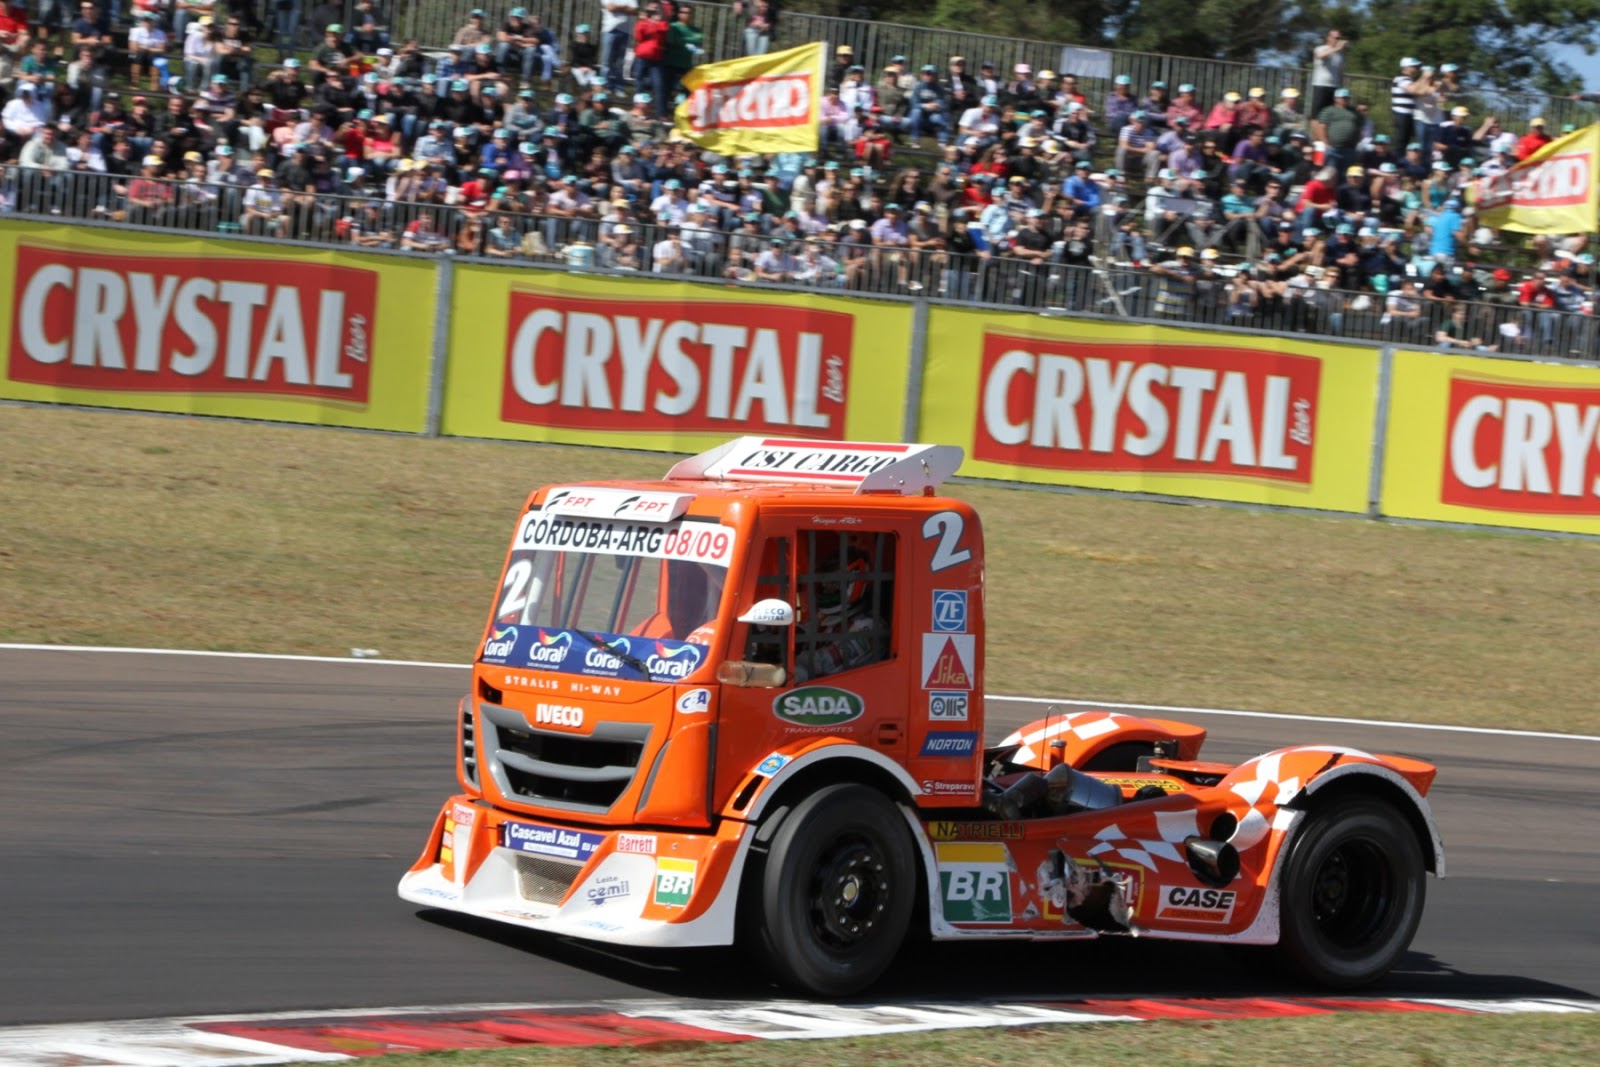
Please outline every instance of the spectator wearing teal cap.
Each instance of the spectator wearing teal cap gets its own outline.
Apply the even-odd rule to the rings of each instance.
[[[354,51],[342,38],[343,26],[335,22],[325,28],[323,41],[313,54],[309,67],[323,79],[345,74]]]
[[[602,85],[600,66],[599,46],[588,23],[580,23],[575,27],[568,49],[568,69],[575,83],[582,88]]]
[[[559,60],[555,37],[543,24],[539,16],[529,16],[525,8],[513,7],[497,33],[498,42],[496,56],[501,70],[511,70],[513,64],[519,65],[523,84],[532,82],[535,66],[539,66],[542,79],[547,82],[551,80]]]
[[[1107,130],[1115,137],[1126,124],[1132,113],[1138,109],[1138,102],[1133,91],[1131,75],[1120,74],[1115,77],[1111,93],[1107,96],[1103,110]]]

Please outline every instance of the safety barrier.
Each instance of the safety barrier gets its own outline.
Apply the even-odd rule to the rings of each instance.
[[[451,257],[313,249],[256,239],[159,235],[106,226],[0,218],[0,262],[13,287],[0,318],[5,347],[0,398],[503,439],[689,452],[743,432],[822,438],[931,439],[964,446],[970,475],[1003,481],[1600,536],[1600,366],[1345,343],[1247,330],[1070,315],[1060,310],[976,308],[926,295],[875,295]]]
[[[1413,345],[1434,344],[1449,318],[1445,303],[1417,298],[1413,315],[1391,314],[1383,296],[1293,284],[1273,296],[1243,292],[1237,267],[1226,254],[1181,302],[1163,298],[1164,282],[1132,261],[1159,260],[1184,243],[1246,248],[1259,244],[1259,228],[1231,235],[1178,224],[1165,233],[1122,229],[1105,213],[1095,216],[1094,246],[1106,253],[1081,266],[1063,262],[1063,241],[1043,260],[852,244],[829,232],[816,245],[791,241],[791,259],[781,272],[759,270],[758,259],[773,237],[753,230],[685,227],[675,236],[669,227],[628,217],[629,241],[618,242],[615,221],[377,198],[354,193],[265,192],[222,176],[197,174],[193,180],[137,178],[0,165],[0,211],[50,219],[95,221],[204,235],[243,235],[345,248],[467,257],[749,283],[762,280],[834,293],[921,296],[1008,309],[1022,307],[1061,313],[1216,325],[1346,340]],[[1514,355],[1600,358],[1600,334],[1593,315],[1485,302],[1468,304],[1465,335]],[[1143,204],[1135,200],[1127,216],[1143,218]]]

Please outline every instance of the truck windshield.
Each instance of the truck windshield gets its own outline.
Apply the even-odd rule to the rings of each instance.
[[[484,663],[597,676],[672,681],[690,677],[705,661],[716,632],[733,532],[715,523],[688,522],[648,526],[540,517],[535,511],[524,518],[503,579],[494,620],[480,657]]]

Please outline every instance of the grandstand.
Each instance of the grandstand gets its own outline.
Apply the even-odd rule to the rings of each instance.
[[[472,2],[298,4],[287,13],[186,4],[179,15],[144,1],[23,27],[11,21],[0,81],[5,107],[0,212],[112,225],[689,276],[726,282],[901,294],[1063,313],[1191,321],[1372,340],[1594,358],[1593,263],[1584,235],[1521,245],[1476,223],[1458,193],[1471,176],[1511,165],[1531,133],[1588,121],[1589,109],[1568,100],[1435,83],[1428,104],[1442,114],[1414,153],[1392,143],[1388,76],[1347,76],[1356,115],[1351,146],[1318,154],[1325,131],[1296,109],[1312,88],[1306,69],[1244,65],[785,12],[763,45],[828,41],[832,77],[848,83],[819,155],[718,161],[673,140],[655,105],[661,83],[629,57],[611,72],[600,4],[587,0],[544,4],[542,27],[493,11],[475,37]],[[747,10],[697,3],[689,16],[700,61],[741,56],[751,47]],[[911,122],[924,81],[937,87],[944,121]],[[164,54],[150,50],[152,26],[169,35]]]

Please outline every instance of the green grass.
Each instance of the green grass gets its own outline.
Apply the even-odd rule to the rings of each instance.
[[[1235,1067],[1334,1064],[1355,1067],[1593,1067],[1600,1044],[1600,1016],[1415,1016],[1338,1014],[1297,1019],[1208,1022],[1067,1025],[996,1030],[951,1030],[871,1038],[692,1045],[683,1042],[637,1048],[570,1049],[535,1047],[520,1049],[383,1056],[363,1061],[385,1067],[821,1067],[836,1064],[871,1064],[875,1067],[1051,1067],[1064,1064],[1158,1064],[1162,1067]]]
[[[1378,524],[1368,521],[961,485],[953,488],[986,515],[990,691],[1600,733],[1600,659],[1591,654],[1591,591],[1600,584],[1600,543]],[[376,648],[386,657],[465,661],[478,638],[516,512],[530,488],[557,479],[661,475],[668,456],[396,436],[0,405],[0,605],[0,640],[348,655],[351,647]]]

